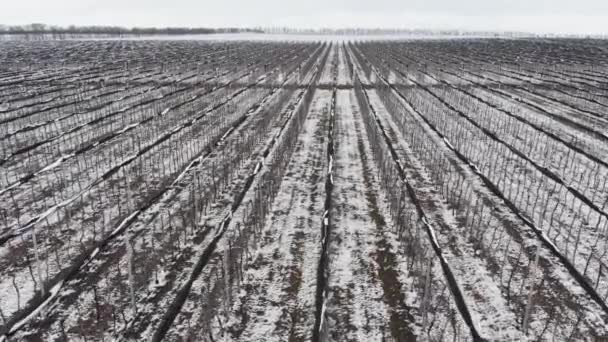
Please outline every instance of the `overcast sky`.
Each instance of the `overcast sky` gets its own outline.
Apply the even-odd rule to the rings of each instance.
[[[608,34],[608,0],[295,0],[64,0],[0,0],[0,24],[13,25],[38,22],[56,25],[94,25],[147,26],[248,27],[259,26],[286,26],[302,28],[380,27],[387,28],[412,28],[490,30],[512,30],[536,32]]]

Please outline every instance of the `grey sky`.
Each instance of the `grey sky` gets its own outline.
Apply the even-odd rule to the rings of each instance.
[[[0,24],[10,25],[37,22],[59,25],[181,26],[225,27],[230,26],[246,27],[257,26],[326,27],[334,28],[345,27],[448,28],[476,30],[513,30],[543,32],[608,34],[608,0],[350,0],[212,0],[13,0],[0,0]]]

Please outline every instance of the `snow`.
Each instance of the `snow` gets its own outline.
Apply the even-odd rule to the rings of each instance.
[[[316,217],[322,217],[323,200],[319,194],[323,194],[322,172],[325,147],[319,140],[323,135],[322,111],[329,103],[328,92],[317,92],[313,100],[310,112],[302,130],[292,161],[289,165],[274,203],[273,208],[261,233],[264,238],[258,244],[251,247],[251,260],[272,260],[276,262],[247,267],[244,276],[244,284],[252,284],[241,289],[251,288],[251,290],[242,290],[237,297],[234,306],[245,305],[249,319],[246,326],[239,327],[241,319],[236,312],[225,318],[228,324],[243,329],[241,337],[247,340],[260,340],[276,341],[285,340],[287,332],[277,328],[278,324],[288,318],[282,313],[285,309],[292,313],[301,312],[305,321],[296,323],[295,331],[299,334],[306,333],[306,326],[312,322],[314,311],[314,286],[316,279],[316,265],[318,265],[319,241],[321,225]],[[296,293],[289,291],[289,278],[295,272],[301,272],[301,283]],[[283,303],[281,307],[269,303]],[[278,253],[280,258],[274,257]]]
[[[9,333],[13,333],[18,330],[24,325],[31,319],[39,314],[54,298],[59,292],[59,291],[63,285],[63,281],[61,281],[56,284],[50,289],[48,298],[43,302],[34,310],[28,315],[24,318],[13,325]]]
[[[380,228],[366,214],[370,212],[364,193],[372,190],[365,187],[363,177],[363,168],[358,148],[358,140],[363,132],[355,126],[353,99],[351,91],[338,90],[336,102],[336,121],[335,138],[338,142],[335,149],[334,188],[332,192],[331,230],[329,236],[328,291],[326,309],[329,340],[380,340],[389,318],[388,308],[383,300],[383,291],[377,275],[377,266],[372,256],[376,250],[375,241],[375,230]]]
[[[487,280],[481,282],[483,285],[478,291],[484,290],[484,295],[489,294],[487,298],[492,299],[499,299],[500,297],[491,297],[492,291],[490,290],[493,286],[494,282],[491,278],[486,278]],[[596,326],[595,320],[593,317],[594,308],[588,312],[585,313],[587,322],[589,322],[590,326]],[[500,316],[493,315],[489,313],[483,317],[486,319],[493,316],[495,317],[493,318],[501,320],[505,319],[505,314],[509,310],[500,310]],[[452,149],[455,147],[444,137],[441,141],[440,146],[442,142],[447,148]],[[551,268],[542,272],[546,272],[552,276],[558,272],[563,272],[566,270],[559,270]],[[580,290],[575,287],[571,290],[572,295],[578,295]],[[569,308],[566,310],[564,310],[564,315],[573,315],[574,313]],[[479,191],[485,192],[487,197],[488,190],[484,188],[481,184],[476,185],[482,190]],[[514,332],[509,333],[509,332],[502,329],[499,332],[508,334],[505,336],[517,336],[512,334]],[[459,242],[452,245],[454,246],[466,246],[466,242]],[[495,308],[497,304],[499,308],[501,304],[494,300],[490,301]],[[535,326],[530,328],[535,329],[543,329],[544,326],[540,327],[536,324],[533,325]],[[377,100],[374,106],[376,108],[381,108],[381,106]],[[459,277],[459,279],[464,279],[468,281],[469,277],[463,276]],[[449,210],[443,210],[444,214],[449,216]],[[460,263],[463,256],[459,254],[458,261]],[[492,328],[491,329],[495,328],[495,324],[491,324],[487,326]],[[492,334],[493,330],[488,330],[485,334]],[[454,265],[458,266],[460,264],[455,264],[452,260],[450,265]],[[467,274],[471,271],[465,268],[465,274]],[[541,313],[536,312],[537,317],[541,317]],[[536,245],[536,240],[535,242],[527,243],[525,244],[531,244]],[[588,298],[582,299],[582,298],[578,300],[588,301]],[[508,253],[517,253],[512,250]],[[476,287],[472,287],[469,289],[474,290]],[[408,107],[410,112],[414,110]],[[406,141],[403,139],[398,139],[401,141]],[[439,239],[439,243],[441,244],[441,239]],[[474,274],[479,274],[478,272],[474,272]],[[478,320],[478,322],[483,322],[482,320]],[[495,291],[493,293],[501,293]],[[564,332],[556,332],[559,334]],[[439,237],[435,236],[436,240]],[[466,289],[460,288],[463,289],[466,293]],[[474,317],[476,312],[473,312]],[[480,281],[478,280],[472,284]],[[435,135],[432,132],[431,135]],[[473,254],[477,254],[474,251]],[[563,273],[560,277],[563,277]],[[420,188],[419,186],[415,188]],[[499,205],[501,204],[499,200]],[[483,310],[487,309],[481,308]],[[535,309],[538,310],[538,308]]]
[[[602,162],[608,154],[603,137],[572,126],[576,123],[600,130],[608,125],[600,110],[607,105],[599,88],[608,72],[554,68],[541,75],[531,66],[503,67],[474,55],[428,53],[426,47],[446,42],[341,44],[348,36],[316,38],[333,43],[319,55],[328,57],[325,64],[312,66],[316,73],[297,75],[307,59],[291,53],[271,73],[261,66],[265,60],[239,71],[229,66],[200,70],[200,65],[126,69],[110,73],[117,86],[48,87],[49,94],[37,94],[38,86],[30,92],[5,89],[8,98],[22,98],[0,112],[10,122],[0,128],[6,146],[0,200],[10,204],[0,237],[7,240],[0,248],[0,305],[9,319],[40,294],[40,281],[52,282],[45,299],[28,308],[28,315],[10,327],[11,340],[60,340],[65,327],[69,340],[102,339],[129,340],[135,332],[142,339],[149,339],[158,331],[169,307],[179,306],[167,331],[166,340],[211,339],[225,341],[310,339],[317,319],[322,340],[470,340],[470,332],[455,301],[460,294],[476,330],[487,340],[566,340],[574,330],[576,338],[608,333],[608,314],[576,276],[581,273],[601,298],[608,292],[608,277],[605,272],[608,221],[604,208],[608,195],[601,182],[608,174]],[[23,81],[53,80],[90,71],[85,67],[70,67],[24,72]],[[261,35],[254,39],[307,41],[310,37]],[[265,55],[254,43],[242,43],[249,58]],[[310,104],[298,133],[285,131]],[[119,322],[97,315],[111,309],[121,311]],[[6,83],[19,79],[20,72],[3,71],[0,76]],[[320,82],[306,91],[315,96],[303,97],[305,85],[317,75]],[[331,184],[330,209],[324,210],[325,185]],[[75,100],[84,102],[58,111],[51,108]],[[467,70],[460,62],[467,58],[481,62]],[[43,145],[21,154],[19,148],[38,142]],[[63,277],[70,266],[80,266],[75,276]],[[564,83],[562,88],[542,88],[547,82]],[[527,335],[521,321],[530,308]],[[362,69],[370,60],[375,64],[367,76]],[[203,82],[214,82],[216,91],[209,93]],[[114,167],[121,169],[113,178],[104,177]],[[322,250],[329,258],[319,271]],[[327,156],[328,141],[333,141],[334,154]],[[136,311],[130,301],[130,290],[136,294]],[[475,96],[509,112],[495,110]],[[317,290],[318,280],[327,280],[326,286]],[[360,79],[365,88],[353,88]]]

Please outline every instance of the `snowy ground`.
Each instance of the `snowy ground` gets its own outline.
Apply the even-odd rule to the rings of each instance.
[[[0,341],[29,340],[308,341],[498,341],[591,340],[608,334],[608,163],[607,69],[594,49],[564,41],[434,40],[385,41],[387,37],[349,37],[274,35],[215,35],[194,37],[61,42],[57,46],[10,42],[14,57],[0,69],[0,245]],[[554,56],[558,45],[563,61]],[[100,59],[106,50],[113,58]]]

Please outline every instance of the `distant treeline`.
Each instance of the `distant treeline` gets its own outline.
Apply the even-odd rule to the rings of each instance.
[[[478,36],[500,36],[523,37],[532,36],[532,33],[522,32],[508,32],[474,31],[456,30],[458,29],[447,30],[419,29],[389,28],[316,28],[318,29],[308,28],[271,27],[262,29],[265,33],[283,34],[304,34],[327,35],[400,35],[423,36],[469,36],[473,35]]]
[[[198,35],[228,33],[255,33],[309,35],[354,35],[358,36],[367,35],[374,35],[425,36],[445,36],[462,37],[467,36],[490,37],[536,37],[555,38],[559,37],[566,38],[598,38],[607,39],[607,36],[589,35],[537,34],[526,32],[514,32],[477,31],[455,30],[408,29],[400,28],[396,29],[378,28],[319,28],[315,29],[309,28],[271,27],[241,28],[209,28],[167,27],[163,28],[149,27],[138,27],[128,28],[116,26],[73,26],[62,27],[35,23],[17,26],[0,25],[0,40],[24,39],[29,40],[48,40],[82,38],[112,38],[169,35]]]
[[[157,28],[153,27],[137,27],[129,28],[114,26],[70,26],[66,27],[52,26],[41,24],[27,24],[29,25],[11,26],[0,25],[0,36],[14,36],[25,37],[31,39],[61,39],[77,37],[95,36],[112,37],[135,36],[164,35],[191,35],[206,34],[229,33],[240,33],[244,32],[265,33],[259,29],[237,28],[198,28],[176,27]]]
[[[540,38],[585,38],[608,39],[608,36],[596,34],[592,35],[582,34],[561,34],[539,33],[516,31],[475,31],[456,29],[416,29],[394,28],[301,28],[279,27],[268,27],[260,30],[270,34],[294,34],[331,35],[341,35],[348,36],[353,35],[357,36],[374,35],[379,35],[388,36],[395,35],[399,36],[450,37],[495,37],[518,38],[529,38],[533,37]]]

